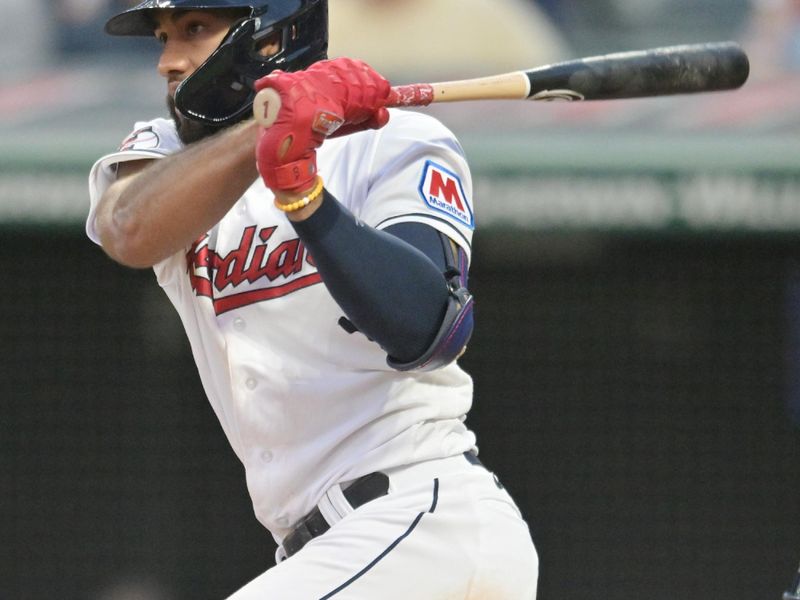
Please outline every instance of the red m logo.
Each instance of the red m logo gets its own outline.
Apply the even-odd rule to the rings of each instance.
[[[465,212],[465,207],[461,197],[458,183],[453,177],[447,177],[446,182],[442,172],[437,169],[432,169],[429,192],[430,196],[442,199],[451,205],[455,204],[456,208],[460,211]]]
[[[465,192],[461,178],[458,173],[429,160],[425,162],[422,177],[418,190],[420,195],[427,206],[431,209],[463,224],[470,228],[474,228],[474,219],[469,199]]]

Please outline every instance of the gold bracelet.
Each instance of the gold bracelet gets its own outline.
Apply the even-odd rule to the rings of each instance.
[[[322,194],[324,187],[324,183],[321,177],[317,176],[317,183],[311,192],[300,200],[287,204],[282,204],[278,202],[276,197],[274,203],[277,208],[286,213],[298,211],[317,199]]]

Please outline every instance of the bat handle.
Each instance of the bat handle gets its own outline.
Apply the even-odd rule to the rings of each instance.
[[[403,107],[426,106],[434,102],[434,87],[429,84],[410,84],[392,87],[386,101],[385,106],[390,107]],[[256,121],[264,128],[269,128],[274,124],[282,104],[280,96],[273,88],[264,88],[256,94],[253,104],[253,113]]]
[[[392,87],[386,103],[387,107],[429,106],[434,100],[434,87],[429,84],[410,84]]]

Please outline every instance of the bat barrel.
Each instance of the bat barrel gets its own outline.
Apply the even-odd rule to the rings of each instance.
[[[555,90],[564,93],[570,93],[576,99],[594,100],[632,98],[729,90],[741,87],[749,77],[749,60],[743,50],[734,42],[715,43],[675,46],[632,52],[612,54],[549,65],[526,71],[531,84],[530,99],[548,99],[548,94]]]

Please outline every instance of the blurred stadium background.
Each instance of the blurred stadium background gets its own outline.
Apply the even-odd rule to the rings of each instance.
[[[473,167],[478,221],[471,281],[477,298],[477,331],[463,364],[475,379],[477,396],[469,421],[480,437],[481,457],[501,474],[530,522],[541,556],[540,599],[676,600],[779,600],[800,558],[800,106],[800,4],[794,0],[545,0],[528,3],[530,27],[546,28],[537,50],[566,58],[668,44],[734,39],[751,53],[753,74],[744,90],[717,95],[576,105],[476,104],[429,109],[459,135]],[[151,274],[113,265],[82,233],[88,202],[86,179],[93,160],[118,146],[136,120],[163,115],[163,86],[153,72],[156,43],[104,38],[101,23],[127,3],[107,0],[0,0],[6,16],[0,27],[0,246],[7,286],[0,298],[3,351],[0,360],[0,600],[220,600],[272,564],[274,545],[252,516],[240,468],[204,398],[180,325]],[[461,17],[418,33],[448,49],[447,39],[474,38],[474,53],[454,57],[475,71],[488,67],[488,48],[503,48],[504,40],[484,38],[481,24]],[[425,69],[449,77],[445,63],[421,62],[401,38],[396,48],[363,46],[363,57],[377,64],[408,55],[407,72],[392,62],[393,81],[412,81]],[[342,25],[348,43],[358,42],[362,23],[352,17]],[[330,0],[334,14],[357,0]]]

